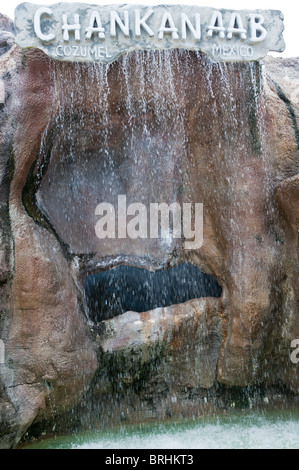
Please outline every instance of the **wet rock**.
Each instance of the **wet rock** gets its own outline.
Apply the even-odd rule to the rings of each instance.
[[[296,70],[298,60],[243,64],[219,65],[211,62],[203,55],[186,51],[140,52],[125,56],[108,66],[102,66],[54,62],[37,50],[22,51],[15,46],[0,58],[0,79],[4,84],[5,96],[1,105],[0,154],[0,261],[0,338],[5,342],[5,364],[0,366],[0,441],[2,447],[14,446],[32,423],[37,423],[74,406],[91,386],[118,393],[118,383],[144,398],[170,392],[164,406],[172,416],[182,416],[180,404],[188,394],[182,389],[211,388],[217,383],[234,386],[282,384],[298,394],[299,388],[298,367],[290,361],[290,342],[299,336],[298,304],[299,300],[297,243],[298,219],[297,209],[299,161],[297,119],[298,114]],[[222,299],[201,299],[144,313],[129,312],[97,325],[90,325],[83,289],[85,275],[122,264],[151,269],[168,268],[187,261],[215,277],[222,288]],[[186,250],[182,239],[97,239],[94,228],[97,221],[94,208],[103,200],[115,205],[118,194],[126,194],[129,202],[201,202],[204,206],[204,243],[198,250]],[[99,382],[92,382],[96,372]]]
[[[125,390],[129,384],[138,391],[146,395],[147,387],[156,390],[160,387],[167,389],[168,393],[180,393],[186,388],[193,388],[197,387],[208,388],[212,387],[215,382],[217,374],[217,365],[221,341],[220,322],[222,308],[220,299],[205,298],[163,308],[159,308],[144,313],[128,312],[109,320],[104,321],[105,332],[98,336],[98,342],[103,355],[101,361],[103,365],[102,373],[111,386],[111,377],[115,382],[115,386]]]

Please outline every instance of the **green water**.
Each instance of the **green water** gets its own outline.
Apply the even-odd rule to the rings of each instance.
[[[58,436],[28,445],[27,449],[212,449],[216,448],[251,449],[257,448],[270,449],[299,449],[299,410],[292,411],[260,412],[242,412],[227,416],[209,418],[193,421],[176,422],[164,424],[144,425],[126,427],[116,430],[87,432],[78,434],[63,436]]]

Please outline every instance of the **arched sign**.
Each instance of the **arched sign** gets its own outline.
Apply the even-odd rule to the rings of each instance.
[[[282,52],[285,46],[282,34],[284,28],[282,12],[274,10],[240,11],[181,5],[161,5],[155,6],[133,5],[113,5],[99,6],[80,3],[60,3],[49,6],[40,6],[29,3],[22,3],[15,10],[16,43],[23,48],[39,48],[54,59],[65,61],[91,62],[95,61],[107,63],[116,60],[122,53],[138,50],[156,50],[176,48],[202,51],[213,60],[222,62],[253,61],[261,59],[270,51]]]

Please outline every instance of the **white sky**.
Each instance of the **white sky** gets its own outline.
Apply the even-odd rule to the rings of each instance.
[[[208,6],[218,8],[223,8],[239,10],[244,9],[248,9],[252,10],[259,9],[265,9],[280,10],[283,12],[285,20],[284,21],[285,26],[284,37],[286,45],[286,49],[282,54],[270,53],[277,56],[292,57],[299,57],[299,5],[296,0],[163,0],[159,1],[151,0],[127,0],[121,1],[98,0],[82,1],[81,3],[85,3],[101,5],[116,4],[142,4],[146,5],[161,4],[179,4],[203,6]],[[0,12],[7,14],[10,18],[14,19],[14,10],[17,5],[23,2],[16,0],[0,0]],[[58,2],[46,0],[40,0],[32,3],[43,5],[50,5]],[[70,3],[70,0],[65,0],[65,2]]]

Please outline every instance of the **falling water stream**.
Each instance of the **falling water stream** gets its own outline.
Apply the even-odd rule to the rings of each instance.
[[[92,233],[95,207],[102,199],[115,204],[117,195],[126,193],[131,202],[138,196],[140,202],[157,201],[192,201],[192,188],[201,177],[210,179],[210,185],[203,186],[210,193],[205,195],[207,212],[219,203],[219,218],[234,242],[235,249],[230,255],[233,275],[246,277],[247,266],[244,260],[244,236],[235,217],[241,203],[238,199],[238,179],[233,177],[231,171],[250,182],[251,176],[241,155],[246,142],[262,160],[262,171],[271,179],[266,142],[263,136],[263,106],[259,66],[253,63],[236,70],[233,64],[214,64],[202,55],[185,51],[162,51],[158,52],[138,52],[134,56],[124,55],[120,60],[121,65],[115,73],[112,65],[76,65],[68,72],[66,64],[53,65],[53,77],[56,88],[57,113],[55,120],[44,135],[40,161],[40,180],[37,192],[37,204],[59,239],[65,240],[76,273],[80,272],[78,278],[89,323],[99,326],[103,320],[108,320],[127,311],[142,312],[203,297],[221,298],[224,279],[200,271],[202,264],[194,252],[187,257],[180,246],[161,239],[147,245],[144,253],[138,240],[132,249],[121,241],[116,247],[104,240],[101,253],[90,259],[90,253],[96,253],[96,239]],[[168,421],[158,419],[150,424],[123,425],[106,430],[101,429],[101,413],[97,430],[58,435],[26,446],[30,448],[100,448],[104,449],[139,448],[299,448],[299,411],[242,410],[231,406],[228,413],[220,412],[216,415]],[[208,169],[203,176],[197,159],[192,155],[192,141],[186,121],[195,109],[203,127],[198,127],[201,137],[202,154]],[[242,91],[242,79],[251,84],[251,101],[246,109],[239,109],[231,86]],[[192,83],[196,81],[195,57],[206,71],[201,77],[201,103],[190,103]],[[249,337],[250,362],[249,373],[254,378],[260,365],[267,374],[266,359],[256,356],[256,348]],[[98,394],[91,400],[85,397],[81,405],[81,415],[85,414],[85,425],[91,415],[98,412],[97,400],[102,398]],[[246,129],[242,119],[246,112],[259,116],[252,125],[250,136],[238,135],[237,129]],[[269,217],[274,217],[271,201],[271,183],[262,187]],[[272,294],[273,310],[280,293],[279,284]],[[105,400],[113,408],[118,398],[115,394]],[[250,214],[252,203],[243,201],[245,213]],[[220,134],[216,150],[214,141],[210,134],[214,132]],[[229,201],[225,201],[225,191],[236,194]],[[268,255],[275,259],[279,259],[279,248]],[[187,94],[190,106],[187,110],[182,105]],[[225,176],[221,182],[223,193],[216,176],[220,173]],[[53,128],[59,137],[56,142],[52,143]],[[61,86],[69,72],[68,88]],[[238,296],[246,295],[243,282]],[[111,84],[120,83],[119,90],[111,89]],[[213,151],[218,152],[218,162],[213,161]],[[233,153],[230,149],[238,147],[240,154]],[[280,264],[278,260],[276,266],[278,280]],[[189,89],[183,82],[189,76]],[[224,99],[216,104],[215,95]],[[131,73],[132,67],[136,69],[134,80]],[[221,207],[221,200],[227,205],[224,211]],[[212,127],[222,121],[221,128]],[[282,327],[276,317],[276,327]],[[68,187],[67,204],[64,196]],[[232,142],[232,134],[239,142]],[[203,116],[209,112],[210,120]],[[46,157],[50,152],[50,164]]]

